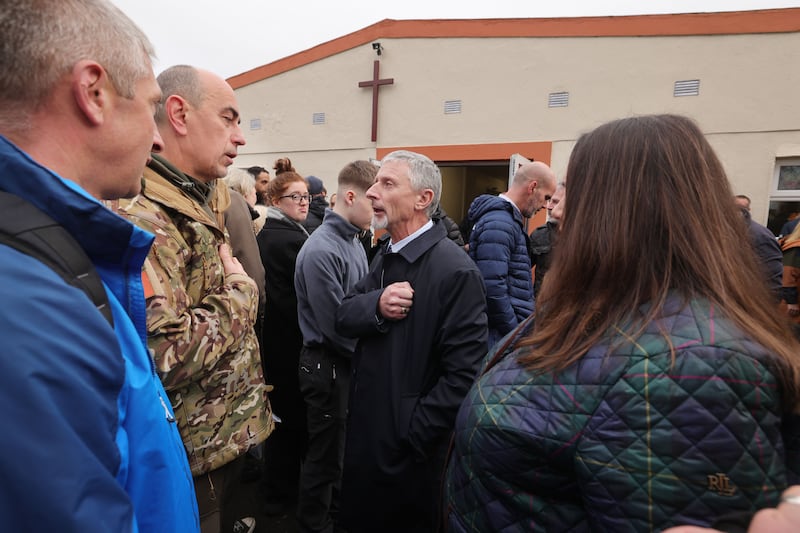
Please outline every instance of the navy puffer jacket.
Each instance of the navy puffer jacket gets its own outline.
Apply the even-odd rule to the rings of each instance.
[[[530,257],[528,251],[528,237],[523,228],[523,217],[519,210],[509,201],[493,195],[481,195],[473,201],[468,212],[469,219],[475,222],[470,237],[469,253],[481,272],[486,287],[490,346],[509,332],[534,311],[534,299]]]

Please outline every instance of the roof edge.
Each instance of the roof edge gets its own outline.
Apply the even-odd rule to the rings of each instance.
[[[535,37],[608,37],[714,35],[800,32],[800,7],[761,10],[703,13],[557,18],[400,20],[385,19],[364,28],[297,53],[228,78],[228,83],[236,89],[382,38],[472,38]]]

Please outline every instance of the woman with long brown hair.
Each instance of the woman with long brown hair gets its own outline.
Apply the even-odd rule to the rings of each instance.
[[[764,283],[756,259],[742,236],[745,230],[722,165],[698,127],[684,116],[662,115],[623,119],[603,125],[579,139],[569,160],[564,215],[552,263],[537,301],[537,313],[498,345],[459,411],[447,483],[448,521],[452,531],[568,530],[651,531],[678,524],[710,525],[720,515],[739,512],[749,516],[759,508],[776,504],[782,490],[797,479],[790,473],[799,460],[793,417],[799,390],[798,346]]]

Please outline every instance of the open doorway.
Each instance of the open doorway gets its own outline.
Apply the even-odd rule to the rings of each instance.
[[[448,215],[461,226],[467,214],[469,207],[474,199],[483,194],[490,194],[497,195],[507,190],[509,178],[509,160],[501,161],[457,162],[459,163],[437,162],[442,174],[442,192],[441,205]],[[546,222],[545,210],[541,210],[529,220],[526,220],[528,233]]]
[[[473,200],[481,194],[498,194],[507,190],[509,177],[510,159],[516,155],[521,155],[530,160],[537,160],[549,164],[552,151],[552,143],[548,141],[477,144],[423,146],[409,146],[381,147],[376,150],[376,158],[380,159],[392,151],[403,149],[425,154],[438,165],[442,173],[443,186],[441,203],[442,207],[453,220],[460,224],[464,219]],[[526,221],[529,233],[546,221],[546,212],[542,210],[529,221]]]

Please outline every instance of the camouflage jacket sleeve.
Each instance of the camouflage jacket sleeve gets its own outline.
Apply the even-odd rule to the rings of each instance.
[[[149,213],[136,220],[137,224],[155,234],[156,239],[144,266],[145,283],[149,282],[147,293],[147,318],[148,344],[153,351],[158,371],[167,390],[178,389],[193,381],[200,381],[223,360],[242,348],[242,340],[251,335],[256,318],[258,295],[255,282],[246,275],[236,274],[226,275],[217,251],[221,238],[201,223],[190,220],[175,224],[155,220],[149,221],[153,213]]]

